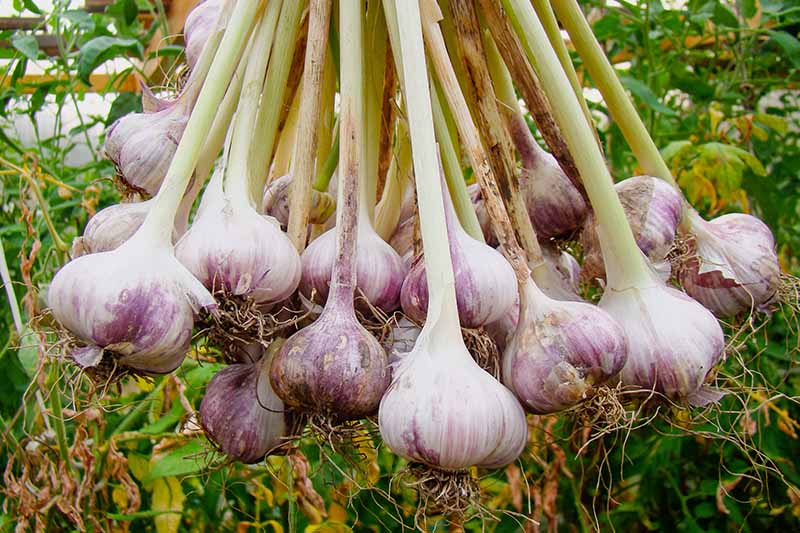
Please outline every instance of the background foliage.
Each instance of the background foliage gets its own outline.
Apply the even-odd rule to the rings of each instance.
[[[414,493],[392,479],[405,465],[383,448],[373,451],[367,426],[361,445],[338,456],[310,441],[300,456],[271,458],[261,466],[225,465],[198,431],[193,413],[216,366],[201,346],[175,375],[148,381],[130,379],[109,389],[95,391],[69,367],[47,360],[42,337],[26,326],[16,333],[9,304],[2,302],[0,318],[7,327],[0,329],[0,422],[4,476],[0,527],[108,530],[214,530],[389,531],[414,524]],[[706,531],[796,529],[800,523],[799,421],[798,335],[793,313],[780,309],[768,323],[762,317],[729,325],[739,335],[717,380],[732,392],[719,406],[704,412],[629,412],[626,427],[598,435],[579,416],[532,417],[532,444],[517,464],[482,480],[490,508],[504,511],[482,525],[489,531],[518,531],[524,527],[514,512],[540,519],[543,528],[582,531],[594,529]],[[643,0],[636,2],[584,2],[597,35],[615,61],[649,128],[690,199],[708,215],[747,210],[763,218],[775,232],[784,270],[797,273],[800,250],[800,77],[800,8],[792,1],[690,1],[683,9]],[[0,235],[24,322],[40,312],[48,280],[66,257],[68,245],[95,211],[117,200],[111,165],[102,158],[92,133],[142,105],[137,94],[108,92],[113,103],[107,116],[78,115],[78,126],[66,130],[59,117],[88,97],[87,78],[105,59],[142,56],[153,31],[162,23],[160,2],[118,0],[103,13],[87,14],[60,0],[45,18],[46,27],[64,37],[60,56],[47,63],[30,35],[0,31],[0,40],[12,44],[0,76],[0,104],[5,117],[54,118],[52,136],[36,131],[36,144],[26,147],[7,123],[0,134]],[[602,103],[591,102],[612,172],[618,180],[637,172],[633,157]],[[51,82],[30,84],[22,76],[33,61],[55,76]],[[90,163],[71,167],[67,155],[80,143],[89,147]],[[139,8],[151,10],[157,21],[146,30],[135,16]],[[39,13],[35,0],[14,0],[16,10]],[[169,45],[160,54],[179,54],[180,47]],[[481,530],[481,520],[472,520],[465,529]],[[132,62],[119,76],[126,76],[136,68]]]

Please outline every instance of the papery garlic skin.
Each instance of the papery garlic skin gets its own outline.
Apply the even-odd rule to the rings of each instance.
[[[476,328],[499,320],[513,304],[517,297],[517,283],[514,270],[502,254],[490,246],[476,240],[467,234],[459,223],[449,195],[445,192],[444,201],[450,253],[455,281],[455,287],[459,318],[463,327]],[[416,321],[423,322],[426,316],[428,305],[428,289],[425,264],[421,257],[416,259],[404,280],[400,295],[402,307],[405,314]]]
[[[504,351],[502,362],[503,383],[511,389],[523,405],[532,413],[547,414],[569,408],[585,398],[591,387],[603,383],[620,372],[627,358],[627,340],[621,326],[604,311],[588,303],[559,301],[546,297],[530,279],[523,291],[524,301],[520,308],[519,322]]]
[[[151,196],[158,192],[189,118],[189,113],[184,105],[177,102],[163,110],[153,113],[131,113],[115,121],[107,131],[104,147],[105,154],[117,167],[118,177],[124,186],[134,192],[147,196]]]
[[[262,212],[275,218],[284,230],[288,226],[290,203],[290,192],[292,181],[292,176],[287,174],[274,180],[266,187],[262,201]],[[320,192],[312,189],[312,197],[309,214],[309,224],[324,224],[335,211],[335,201],[327,192]]]
[[[186,17],[184,25],[185,54],[187,63],[191,69],[194,67],[210,34],[214,29],[217,20],[221,11],[223,0],[203,0],[194,7]]]
[[[533,162],[524,164],[520,178],[520,189],[525,199],[529,215],[537,235],[541,238],[548,238],[566,235],[580,227],[587,215],[588,209],[585,201],[579,192],[566,176],[552,155],[542,150]]]
[[[411,268],[414,256],[415,224],[416,220],[412,217],[400,222],[389,241],[390,246],[400,255],[407,269]]]
[[[391,331],[382,344],[388,356],[390,365],[412,351],[421,330],[420,326],[409,320],[405,317],[401,317],[391,329]]]
[[[495,468],[511,463],[519,456],[527,441],[527,424],[524,412],[513,394],[474,362],[460,339],[434,339],[429,330],[423,330],[413,351],[394,364],[392,383],[380,402],[379,425],[382,438],[394,453],[409,460],[447,471],[463,470],[473,466]]]
[[[468,191],[486,243],[491,246],[497,246],[499,243],[492,227],[492,223],[485,205],[480,189],[479,184],[475,183],[467,187]]]
[[[208,289],[234,296],[251,297],[260,305],[269,305],[285,300],[295,291],[300,280],[301,272],[300,257],[292,243],[282,231],[274,218],[261,215],[250,206],[243,203],[229,200],[218,185],[220,178],[215,176],[206,191],[193,224],[176,245],[175,252],[178,258]],[[215,172],[224,172],[221,167]]]
[[[141,225],[150,209],[152,201],[148,200],[144,202],[136,202],[115,204],[101,210],[89,219],[80,241],[83,253],[95,253],[109,251],[116,249],[132,236]]]
[[[168,248],[154,245],[133,238],[116,250],[82,256],[68,263],[54,276],[48,292],[48,303],[56,320],[89,346],[76,354],[76,361],[83,366],[93,366],[100,362],[104,351],[114,356],[119,365],[150,374],[168,373],[179,366],[189,348],[194,316],[199,310],[215,308],[214,298],[174,257]]]
[[[679,267],[679,278],[685,291],[719,317],[729,317],[761,308],[776,298],[781,282],[781,271],[776,252],[774,238],[769,228],[761,221],[753,216],[735,213],[721,216],[707,222],[695,214],[692,219],[692,230],[695,237],[689,241],[691,250],[688,259]]]
[[[390,380],[390,372],[386,354],[378,342],[356,319],[351,302],[341,294],[336,297],[332,293],[322,313],[315,322],[292,335],[284,344],[272,363],[270,373],[271,384],[277,395],[288,405],[312,414],[327,416],[334,421],[353,420],[374,414]],[[349,290],[340,286],[341,291]]]
[[[672,248],[676,232],[682,216],[683,202],[680,194],[672,187],[662,180],[649,176],[636,176],[617,183],[615,187],[637,244],[664,280],[669,278],[671,269],[666,257]],[[597,234],[596,222],[593,216],[589,214],[581,238],[581,242],[584,252],[583,274],[586,279],[603,278],[606,274]]]
[[[628,339],[628,358],[621,374],[622,384],[660,393],[675,401],[694,403],[709,372],[723,357],[725,344],[723,332],[715,316],[696,301],[679,291],[654,278],[651,284],[641,287],[632,287],[621,290],[607,288],[598,305],[610,314],[622,327]]]
[[[368,222],[364,222],[363,217],[359,220],[356,261],[356,277],[357,283],[356,298],[362,294],[372,305],[386,312],[394,311],[399,305],[400,291],[407,269],[399,255],[384,241],[377,235]],[[305,297],[311,299],[313,295],[316,302],[325,302],[328,297],[330,283],[336,252],[336,229],[333,228],[311,242],[302,255],[302,275],[299,288]]]
[[[234,364],[218,371],[208,384],[199,411],[200,423],[210,439],[214,441],[225,454],[244,463],[257,463],[282,443],[290,431],[288,414],[283,404],[272,389],[266,371],[261,371],[264,367],[268,368],[269,358],[255,363]]]

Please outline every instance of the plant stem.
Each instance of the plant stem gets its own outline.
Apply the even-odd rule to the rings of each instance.
[[[50,386],[50,391],[49,402],[52,413],[51,417],[53,426],[55,432],[61,459],[64,463],[67,471],[74,474],[74,468],[70,460],[69,448],[63,416],[61,397],[61,392],[57,385],[59,381],[59,377],[60,361],[54,360],[49,378]]]
[[[520,192],[515,168],[513,164],[513,150],[498,111],[495,96],[483,48],[480,29],[475,8],[471,0],[451,0],[451,9],[453,13],[458,39],[458,52],[465,69],[476,88],[473,93],[476,100],[473,106],[478,127],[492,171],[491,179],[499,190],[516,236],[525,252],[530,265],[536,266],[543,262],[542,253]],[[523,261],[524,254],[517,258],[519,251],[517,246],[506,252],[512,265],[516,262]],[[519,280],[527,280],[529,273],[518,264],[515,268]]]
[[[464,179],[459,161],[451,139],[442,107],[441,98],[435,83],[431,86],[431,99],[435,132],[438,143],[445,175],[450,195],[459,221],[466,232],[472,237],[480,242],[485,243],[483,233],[468,191]]]
[[[510,72],[543,138],[564,172],[576,188],[585,196],[585,190],[571,154],[554,119],[552,107],[541,87],[533,67],[525,53],[519,39],[513,30],[498,0],[478,0],[484,17],[506,65]]]
[[[609,289],[622,290],[651,283],[652,275],[637,245],[602,155],[596,143],[590,127],[580,111],[580,107],[555,53],[550,47],[546,34],[531,5],[524,0],[503,0],[529,59],[536,55],[540,79],[553,108],[556,119],[577,164],[598,222],[601,246],[606,264]]]
[[[397,22],[399,41],[403,67],[403,85],[407,108],[421,229],[429,297],[426,322],[421,335],[429,335],[431,340],[441,339],[444,343],[461,338],[461,334],[456,301],[455,282],[447,232],[439,167],[437,157],[424,44],[421,28],[421,19],[418,1],[402,2],[395,0],[392,10]]]
[[[323,74],[322,100],[317,135],[317,148],[315,172],[315,176],[320,174],[332,145],[335,127],[335,120],[334,111],[336,87],[337,75],[335,71],[330,44],[326,50]]]
[[[303,81],[302,78],[290,103],[289,110],[287,117],[279,131],[277,148],[276,148],[268,179],[265,187],[268,187],[273,180],[289,173],[290,166],[296,150],[297,132],[300,114],[300,108],[303,89]]]
[[[309,214],[311,206],[312,180],[315,168],[315,157],[317,153],[317,132],[319,125],[323,91],[323,82],[327,45],[327,41],[332,0],[310,0],[310,17],[308,37],[306,48],[300,107],[300,118],[298,122],[292,172],[292,182],[290,190],[290,209],[287,234],[300,252],[305,248],[308,232]]]
[[[8,302],[17,334],[21,335],[24,326],[22,320],[19,306],[6,260],[2,237],[0,235],[0,277],[5,288]]]
[[[582,87],[577,75],[568,50],[565,43],[549,0],[531,0],[540,21],[544,27],[551,44],[558,57],[562,67],[568,78],[582,109],[588,123],[592,126],[592,130],[598,143],[600,142],[594,125],[594,121],[592,117],[584,96]]]
[[[365,109],[366,119],[364,165],[365,170],[364,197],[361,198],[370,220],[374,222],[374,207],[378,196],[377,192],[380,142],[382,135],[381,127],[383,122],[382,105],[383,88],[386,66],[387,32],[385,18],[382,14],[381,4],[377,2],[368,2],[366,17],[364,49],[363,48],[365,72],[364,80],[365,86]]]
[[[326,192],[328,188],[330,180],[338,165],[339,159],[340,142],[339,119],[334,125],[335,135],[334,140],[327,157],[321,170],[317,175],[314,181],[313,188],[317,191],[322,192]]]
[[[167,377],[163,377],[155,386],[147,395],[147,396],[138,403],[113,430],[110,437],[121,434],[128,430],[150,406],[152,402],[163,389],[169,380]]]
[[[411,148],[409,140],[407,124],[404,119],[397,120],[397,144],[396,153],[391,159],[387,179],[380,202],[376,205],[375,230],[383,239],[388,241],[396,230],[402,207],[402,203],[407,186],[411,179]]]
[[[246,58],[246,64],[239,101],[233,125],[230,150],[225,175],[225,192],[229,199],[241,206],[253,205],[254,200],[260,205],[261,197],[250,197],[250,184],[256,171],[248,166],[252,139],[256,124],[260,96],[262,92],[268,59],[268,51],[273,37],[267,33],[272,23],[266,12],[260,19],[252,36],[250,48]]]
[[[669,169],[622,85],[613,67],[605,55],[575,0],[554,0],[552,4],[561,22],[568,32],[575,47],[612,113],[624,136],[637,158],[644,172],[664,180],[680,191]]]
[[[281,11],[274,43],[270,56],[269,66],[260,100],[256,122],[256,129],[251,141],[250,159],[252,163],[253,178],[251,182],[251,196],[255,199],[261,198],[271,162],[287,85],[302,13],[306,4],[305,0],[282,1]],[[270,0],[270,3],[283,0]]]
[[[336,259],[333,268],[329,300],[346,291],[349,296],[349,305],[353,306],[353,292],[356,282],[356,250],[359,218],[365,213],[360,205],[362,200],[364,171],[364,113],[365,109],[364,89],[363,46],[363,32],[361,10],[361,0],[340,0],[340,45],[343,50],[358,52],[341,54],[340,132],[342,139],[340,146],[340,164],[338,188],[336,231]]]
[[[218,25],[214,31],[225,31],[210,70],[172,160],[164,181],[145,220],[140,228],[128,242],[138,239],[143,239],[152,245],[153,241],[165,246],[171,246],[171,236],[177,210],[189,180],[193,172],[209,130],[236,66],[236,60],[245,46],[259,5],[258,0],[238,0],[233,10],[232,17],[224,30]]]

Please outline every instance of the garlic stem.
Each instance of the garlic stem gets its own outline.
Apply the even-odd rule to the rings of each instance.
[[[383,86],[386,64],[387,29],[380,2],[368,2],[365,18],[364,62],[365,104],[366,123],[365,128],[365,174],[364,201],[369,201],[365,205],[370,221],[374,221],[374,206],[378,196],[377,192],[380,142],[382,122],[382,104]]]
[[[465,182],[459,160],[451,139],[444,114],[439,92],[435,83],[431,87],[431,99],[435,132],[439,146],[444,171],[450,195],[459,221],[467,234],[480,242],[485,243],[485,239]]]
[[[441,182],[437,157],[431,105],[419,6],[418,1],[402,2],[395,0],[393,10],[397,23],[404,75],[403,84],[407,107],[417,194],[429,296],[427,317],[423,332],[431,335],[432,330],[443,333],[443,340],[461,337],[455,290],[455,282],[446,225]]]
[[[17,334],[21,335],[23,328],[23,324],[19,305],[11,278],[6,259],[2,237],[0,234],[0,280],[2,280],[11,312],[13,321]]]
[[[637,158],[645,174],[655,176],[669,183],[678,190],[680,189],[620,81],[613,67],[606,56],[583,15],[576,0],[553,0],[552,4],[560,21],[568,32],[575,47],[612,113],[624,136]]]
[[[333,61],[330,43],[327,39],[328,46],[325,55],[325,60],[323,74],[321,108],[319,116],[317,139],[317,148],[315,172],[315,176],[320,174],[325,164],[326,159],[332,145],[335,127],[334,104],[335,104],[336,86],[337,75]],[[330,25],[330,14],[329,16],[329,27]]]
[[[142,225],[130,240],[139,238],[165,246],[171,246],[171,239],[176,212],[199,157],[201,150],[230,80],[236,67],[238,57],[244,48],[260,2],[256,0],[237,0],[231,19],[225,28],[223,37],[212,64],[172,160],[164,181],[158,193],[154,198],[154,203]],[[218,26],[214,31],[224,31]]]
[[[397,137],[396,152],[392,156],[387,179],[380,202],[376,205],[375,230],[384,240],[388,241],[396,230],[402,210],[402,203],[407,186],[411,180],[411,148],[409,140],[407,125],[404,119],[399,119],[397,123]]]
[[[285,121],[280,129],[278,136],[278,143],[269,172],[269,176],[266,185],[267,187],[277,178],[288,174],[296,150],[297,130],[299,121],[303,82],[302,78],[289,104],[289,110]]]
[[[536,55],[539,78],[550,102],[558,124],[574,157],[599,224],[603,254],[606,262],[619,264],[619,269],[606,268],[607,272],[619,271],[619,279],[609,279],[609,287],[618,291],[650,283],[652,275],[637,245],[602,155],[596,143],[590,127],[583,116],[574,93],[555,53],[551,48],[545,32],[530,4],[524,0],[503,0],[529,59]]]
[[[346,53],[341,56],[341,86],[339,126],[342,139],[340,146],[340,163],[337,204],[336,237],[336,258],[333,268],[329,298],[339,298],[349,294],[349,305],[353,306],[353,294],[356,284],[356,255],[359,218],[365,215],[361,202],[363,195],[364,127],[364,76],[363,57],[361,53]],[[361,10],[361,0],[340,0],[339,34],[341,49],[360,52],[363,48],[363,34]]]
[[[249,185],[255,170],[249,167],[248,161],[255,123],[258,112],[259,99],[262,91],[268,59],[268,50],[273,37],[265,32],[270,26],[270,18],[266,13],[260,18],[252,37],[252,41],[247,60],[238,107],[234,118],[229,159],[225,179],[225,191],[229,198],[241,206],[254,205],[254,201],[249,192]]]
[[[324,162],[322,169],[317,175],[314,181],[313,187],[316,191],[323,192],[327,191],[330,181],[338,165],[339,159],[340,142],[339,119],[338,117],[334,125],[335,135],[332,145]]]
[[[329,24],[332,0],[311,0],[309,28],[303,75],[300,108],[300,118],[297,129],[292,172],[292,183],[290,189],[290,209],[287,234],[300,252],[305,248],[308,231],[309,214],[311,206],[312,180],[317,149],[318,131],[323,92],[323,83]]]
[[[544,27],[553,48],[557,55],[562,67],[566,74],[580,104],[587,121],[592,127],[593,132],[598,143],[600,142],[595,128],[594,130],[594,122],[589,109],[583,92],[583,88],[579,80],[574,66],[549,0],[531,0],[537,14]]]
[[[270,0],[270,4],[275,3],[282,3],[274,44],[269,56],[270,61],[259,104],[255,132],[252,138],[250,156],[253,179],[251,183],[251,197],[259,201],[262,196],[272,158],[291,66],[302,13],[306,4],[305,0]]]
[[[436,8],[435,0],[421,0],[424,19],[422,27],[426,40],[427,49],[443,92],[455,120],[460,135],[477,180],[480,186],[496,234],[520,282],[529,278],[529,271],[518,244],[500,195],[492,168],[489,163],[464,95],[459,85],[437,21],[440,13]]]

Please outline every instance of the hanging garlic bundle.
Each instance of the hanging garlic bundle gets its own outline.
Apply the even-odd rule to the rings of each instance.
[[[402,4],[385,1],[384,5],[390,28],[395,17],[399,24],[399,40],[396,32],[392,39],[394,49],[399,44],[402,54],[402,68],[397,68],[406,95],[426,266],[429,293],[427,319],[412,351],[395,363],[391,385],[381,401],[379,416],[380,431],[385,443],[398,455],[436,470],[459,471],[475,466],[491,468],[508,464],[518,456],[527,441],[527,427],[523,411],[511,393],[475,363],[464,345],[460,330],[453,272],[448,243],[440,183],[438,177],[430,98],[417,2]],[[444,499],[452,495],[438,494]]]
[[[344,54],[341,63],[340,154],[340,183],[338,188],[337,211],[336,256],[325,308],[315,322],[292,335],[285,343],[271,364],[270,379],[276,394],[289,406],[329,424],[335,424],[364,417],[374,413],[389,382],[389,371],[386,354],[378,342],[358,321],[355,314],[354,293],[356,286],[356,257],[358,218],[364,213],[359,207],[358,187],[365,174],[358,151],[363,149],[363,66],[360,54]],[[340,0],[340,36],[342,49],[361,50],[362,34],[359,0]],[[330,0],[315,0],[312,4],[312,29],[316,20],[314,7],[330,10]],[[327,34],[327,15],[319,29],[321,35]],[[359,255],[363,253],[359,239]]]
[[[271,388],[268,374],[273,355],[269,352],[258,361],[230,365],[217,372],[208,384],[199,411],[199,420],[208,437],[229,457],[247,463],[259,463],[267,454],[276,452],[283,443],[291,430],[293,418]]]
[[[449,193],[443,186],[444,196],[445,217],[450,253],[456,285],[455,289],[459,316],[462,327],[477,328],[499,320],[514,304],[516,297],[516,280],[514,272],[507,260],[495,249],[469,236],[458,221]],[[425,262],[419,257],[406,276],[401,291],[401,301],[404,313],[409,317],[420,322],[424,321],[428,305],[429,289],[427,284]]]
[[[606,267],[607,286],[599,305],[622,326],[628,341],[628,358],[621,374],[622,384],[661,393],[677,402],[706,403],[715,397],[704,384],[707,375],[723,355],[724,339],[722,329],[713,315],[701,305],[682,293],[664,284],[651,269],[637,245],[590,127],[581,113],[577,99],[561,66],[531,5],[523,0],[503,0],[529,59],[537,65],[543,85],[571,151],[574,155],[597,220],[597,232]],[[554,2],[557,8],[563,2]]]
[[[175,100],[158,103],[158,111],[150,113],[131,113],[115,121],[107,130],[104,148],[105,155],[116,165],[118,181],[127,193],[147,197],[156,194],[164,180],[193,108],[204,83],[222,35],[221,29],[225,27],[231,9],[223,9],[214,32],[209,35],[197,65],[179,96]]]
[[[232,131],[230,153],[226,153],[227,161],[219,167],[205,191],[200,207],[191,227],[176,245],[176,256],[208,289],[229,299],[251,299],[260,306],[266,306],[280,302],[289,297],[297,287],[300,276],[300,258],[295,248],[272,217],[265,217],[257,212],[250,196],[250,182],[255,171],[249,163],[249,152],[259,98],[272,42],[272,31],[279,14],[279,6],[275,3],[268,6],[255,31],[248,56],[239,105]]]
[[[185,47],[184,51],[187,63],[190,68],[194,69],[201,54],[202,50],[210,35],[222,10],[225,0],[201,0],[189,13],[185,19],[184,28],[184,35]]]
[[[671,269],[667,256],[673,246],[676,231],[681,218],[682,200],[680,193],[663,181],[649,176],[638,176],[624,180],[614,185],[637,243],[639,247],[665,282],[670,277]],[[581,243],[584,253],[583,274],[587,280],[604,276],[603,260],[598,241],[594,217],[590,214],[581,237]]]
[[[707,223],[684,199],[683,216],[680,231],[682,238],[690,244],[690,254],[684,254],[685,265],[678,265],[679,276],[686,292],[720,317],[732,316],[765,306],[775,299],[781,284],[781,272],[771,232],[761,221],[749,215],[724,216]],[[646,173],[664,180],[680,192],[679,188],[612,67],[582,14],[576,0],[553,1],[553,6],[609,107],[626,139]]]
[[[216,305],[211,295],[174,256],[171,241],[172,230],[176,213],[207,133],[235,67],[236,60],[248,37],[250,25],[257,9],[257,1],[240,0],[233,10],[232,18],[215,54],[208,76],[199,94],[198,103],[189,120],[187,128],[170,166],[165,181],[143,223],[133,236],[114,251],[86,255],[67,263],[54,277],[48,292],[48,302],[55,318],[86,346],[72,354],[78,365],[86,367],[97,366],[106,355],[114,365],[146,373],[164,373],[173,370],[181,363],[189,346],[195,313],[202,309],[213,309]]]

